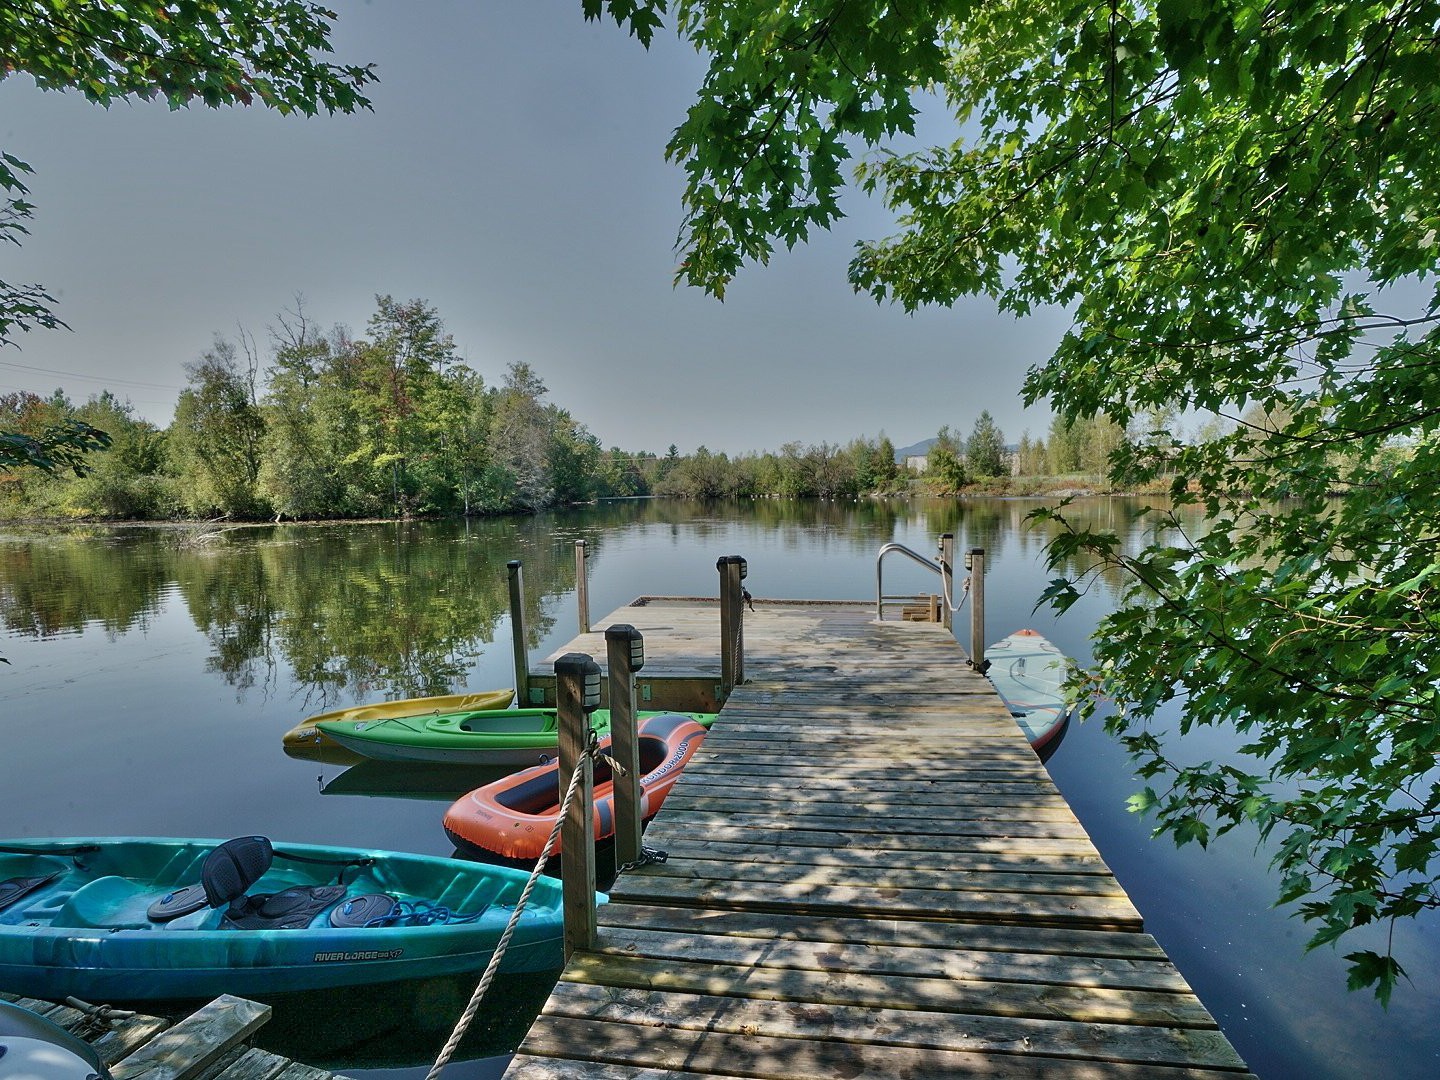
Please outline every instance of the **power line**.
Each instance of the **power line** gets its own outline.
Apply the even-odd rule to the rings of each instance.
[[[110,383],[152,389],[179,391],[184,388],[178,386],[145,382],[120,378],[91,376],[78,373],[14,363],[0,360],[0,367],[40,373],[40,374],[64,376],[103,383]]]

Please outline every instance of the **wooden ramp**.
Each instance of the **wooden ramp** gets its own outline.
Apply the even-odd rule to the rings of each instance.
[[[599,912],[601,947],[574,956],[505,1075],[514,1078],[717,1076],[760,1078],[939,1078],[971,1075],[1164,1078],[1249,1076],[1213,1019],[1153,939],[987,681],[969,670],[951,633],[937,624],[874,621],[873,606],[765,604],[745,618],[746,684],[732,692],[712,732],[646,834],[646,843],[667,851],[669,860],[624,874]],[[666,613],[651,599],[648,621],[663,624]],[[609,621],[632,622],[628,607]]]

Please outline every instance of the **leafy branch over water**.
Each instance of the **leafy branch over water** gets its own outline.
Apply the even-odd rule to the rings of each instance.
[[[1074,321],[1048,362],[1029,371],[1024,394],[1070,423],[1105,418],[1123,432],[1148,413],[1197,411],[1229,419],[1187,442],[1167,422],[1115,446],[1110,467],[1121,490],[1165,483],[1179,508],[1203,507],[1208,523],[1198,536],[1165,531],[1134,555],[1104,533],[1076,530],[1055,541],[1057,560],[1085,556],[1131,580],[1131,599],[1099,627],[1091,688],[1121,705],[1112,724],[1155,784],[1135,802],[1182,844],[1250,821],[1276,842],[1284,879],[1279,898],[1315,926],[1312,948],[1369,925],[1435,908],[1440,848],[1440,644],[1435,603],[1440,529],[1440,293],[1440,75],[1435,46],[1436,0],[1123,2],[949,3],[592,0],[644,40],[665,13],[711,62],[700,93],[669,147],[687,173],[680,279],[719,294],[736,271],[836,220],[850,154],[871,148],[857,178],[897,213],[896,235],[861,245],[849,269],[852,286],[910,309],[982,293],[1019,317],[1042,305],[1064,306]],[[1249,768],[1189,762],[1184,735],[1214,724],[1240,732]],[[1352,951],[1351,982],[1388,999],[1402,970],[1390,954]],[[1171,700],[1180,703],[1182,737],[1166,749],[1146,725]],[[917,134],[923,107],[927,133],[952,118],[951,141],[913,151],[890,143]],[[1046,594],[1063,607],[1077,596],[1085,576],[1067,575]]]

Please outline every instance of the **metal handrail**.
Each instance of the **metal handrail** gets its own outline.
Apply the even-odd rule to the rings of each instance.
[[[956,604],[950,594],[951,575],[947,575],[943,566],[939,563],[898,542],[890,542],[881,547],[876,558],[877,606],[876,612],[877,620],[883,620],[884,603],[888,600],[906,600],[914,598],[898,596],[888,597],[883,593],[883,561],[885,556],[893,552],[901,553],[920,565],[930,569],[941,577],[942,594],[948,610],[952,615],[960,610],[960,606]]]

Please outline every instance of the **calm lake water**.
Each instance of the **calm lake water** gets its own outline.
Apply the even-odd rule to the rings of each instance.
[[[261,833],[283,840],[451,853],[439,820],[455,791],[432,779],[423,793],[393,794],[372,775],[285,756],[280,735],[311,712],[368,700],[512,685],[507,561],[523,560],[531,657],[551,654],[576,634],[574,540],[587,540],[591,615],[597,621],[638,595],[717,595],[716,558],[737,553],[748,559],[747,585],[757,597],[874,600],[876,551],[892,539],[931,555],[941,532],[955,532],[959,549],[986,547],[988,639],[1033,625],[1080,661],[1089,661],[1089,631],[1114,602],[1113,583],[1102,583],[1062,618],[1031,610],[1046,581],[1041,536],[1024,526],[1032,499],[920,502],[700,504],[628,500],[544,516],[472,523],[235,528],[199,542],[191,530],[139,528],[0,529],[0,652],[11,664],[0,666],[0,837],[98,834],[224,836]],[[1399,927],[1394,945],[1411,978],[1385,1012],[1364,994],[1347,994],[1340,952],[1303,953],[1306,927],[1270,907],[1276,886],[1253,839],[1231,834],[1205,851],[1149,840],[1147,824],[1126,812],[1125,799],[1138,788],[1121,750],[1097,723],[1073,725],[1048,768],[1158,939],[1262,1079],[1440,1076],[1440,1034],[1433,1024],[1440,987],[1439,919]],[[422,1078],[474,985],[470,978],[278,1000],[261,1045],[356,1077]],[[511,979],[498,989],[446,1078],[491,1077],[533,1018],[553,979]],[[1127,536],[1137,535],[1139,501],[1094,499],[1075,510]],[[885,564],[886,592],[935,591],[936,580],[904,559]],[[1202,732],[1187,752],[1199,759],[1229,753],[1225,736]]]

